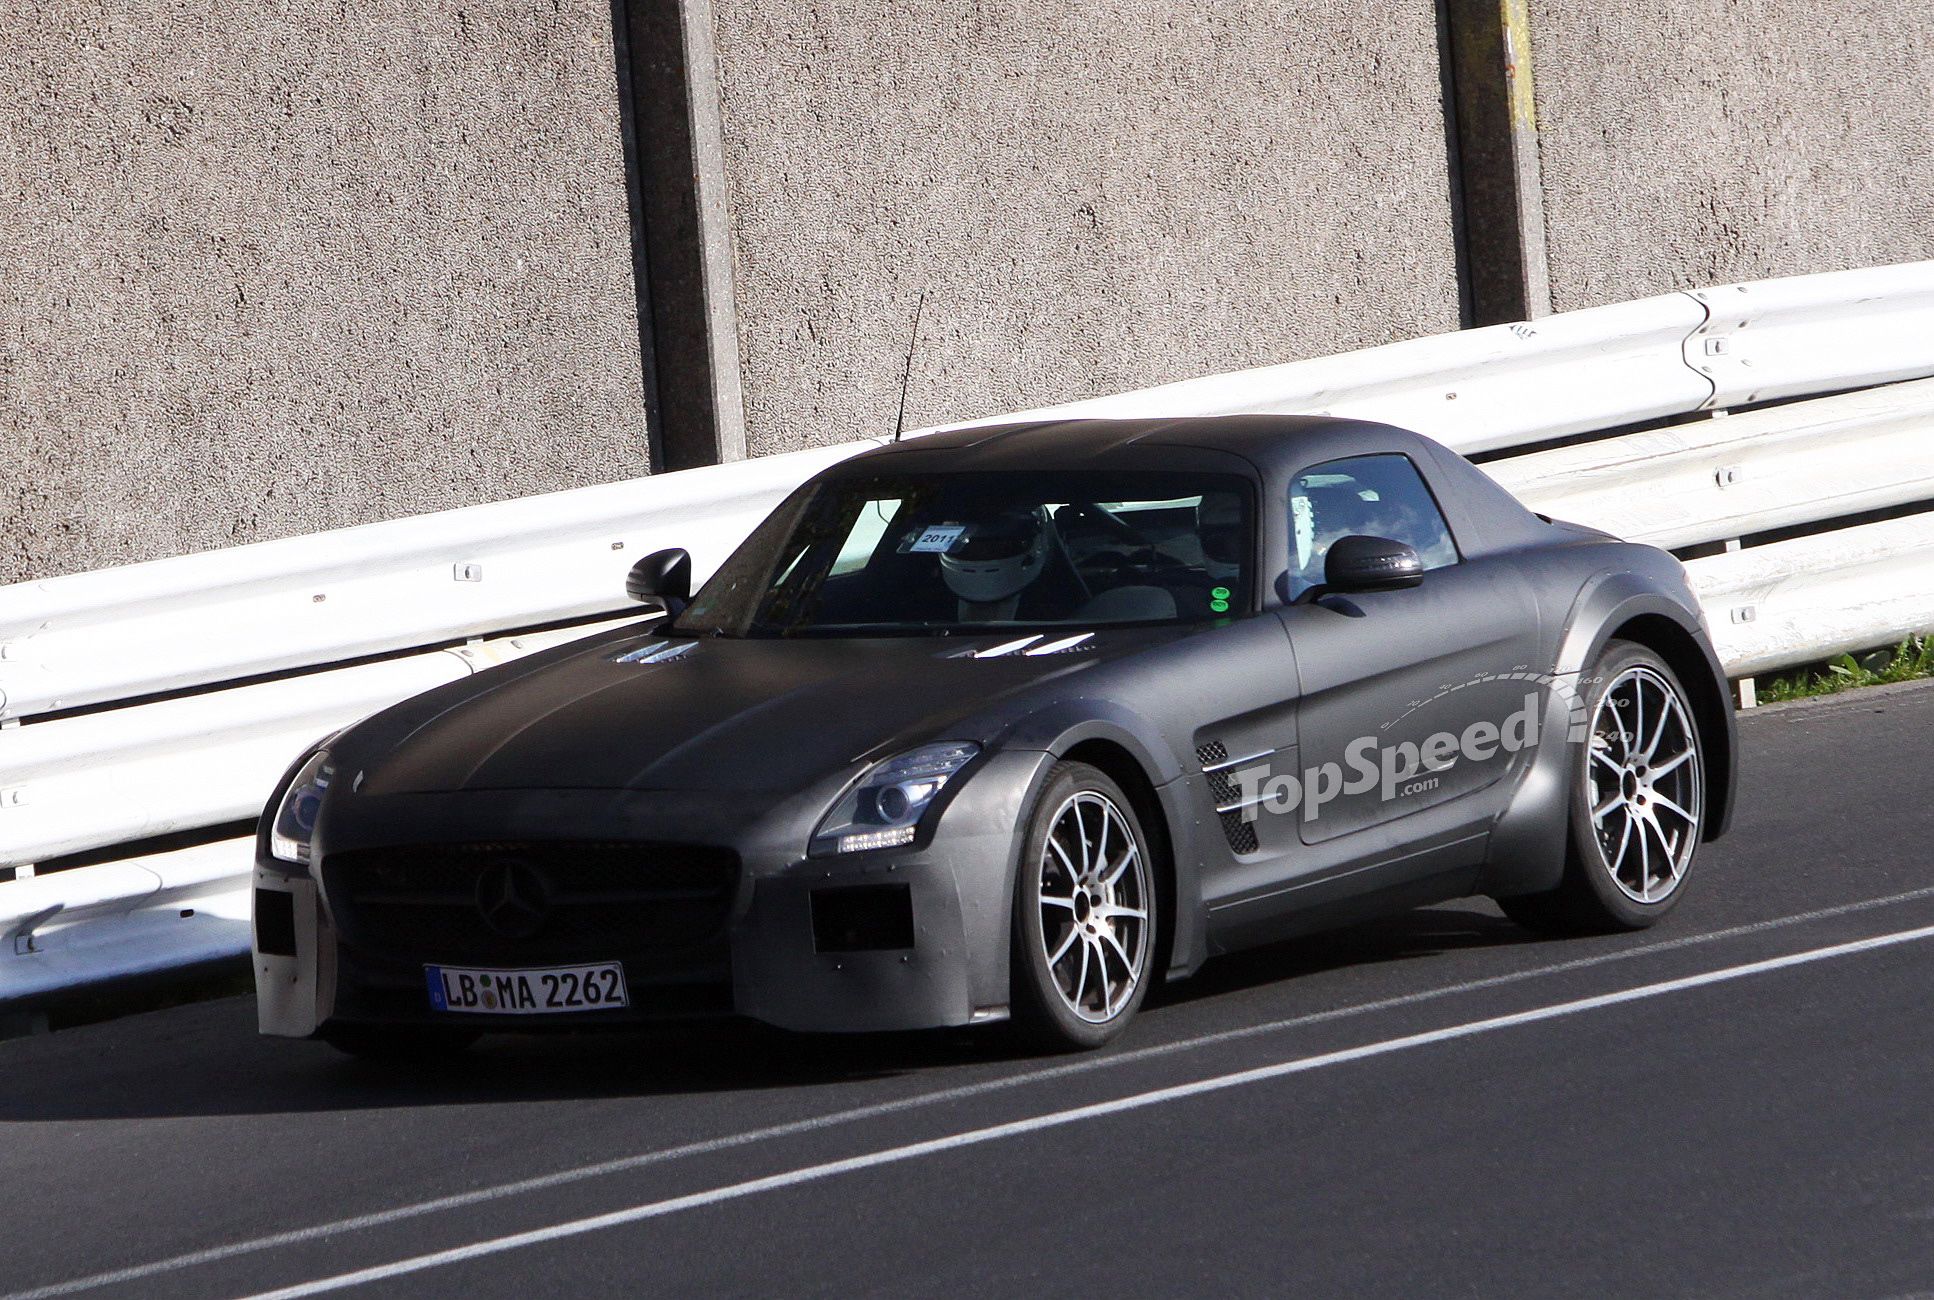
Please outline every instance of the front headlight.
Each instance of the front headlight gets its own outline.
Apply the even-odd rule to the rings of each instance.
[[[907,844],[913,841],[919,820],[948,781],[978,754],[978,746],[970,742],[943,742],[906,752],[875,764],[828,814],[813,835],[809,851],[814,855],[855,852]]]
[[[269,835],[269,850],[272,857],[282,862],[305,867],[310,863],[312,839],[320,807],[334,773],[327,750],[316,753],[304,763],[284,793],[276,811]]]

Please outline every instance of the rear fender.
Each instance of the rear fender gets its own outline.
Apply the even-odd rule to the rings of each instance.
[[[1698,655],[1694,662],[1688,653],[1667,656],[1683,677],[1696,668],[1685,684],[1699,710],[1707,753],[1709,808],[1706,839],[1722,833],[1731,813],[1736,736],[1724,675],[1712,653],[1700,613],[1688,590],[1684,603],[1661,591],[1656,577],[1623,570],[1604,575],[1582,589],[1568,617],[1560,643],[1543,721],[1545,741],[1520,779],[1490,837],[1490,848],[1475,891],[1497,897],[1542,892],[1558,886],[1566,863],[1571,784],[1583,757],[1589,722],[1584,706],[1592,685],[1588,671],[1618,630],[1639,619],[1665,620]]]

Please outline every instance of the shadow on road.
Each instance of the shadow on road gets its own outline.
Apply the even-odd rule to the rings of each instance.
[[[266,1040],[256,1035],[252,999],[229,997],[0,1044],[0,1123],[317,1112],[790,1089],[926,1072],[1004,1065],[1028,1060],[1028,1051],[1001,1027],[865,1036],[800,1036],[741,1021],[562,1036],[493,1035],[454,1061],[431,1064],[379,1065],[352,1060],[319,1043]],[[1406,961],[1454,950],[1512,945],[1530,940],[1526,932],[1473,904],[1420,911],[1330,934],[1314,936],[1213,961],[1191,980],[1156,991],[1149,1006],[1166,1020],[1196,1004],[1212,1006],[1247,990],[1333,969]],[[1191,1032],[1184,1023],[1159,1028],[1146,1021],[1128,1036],[1128,1048]]]
[[[1541,942],[1539,937],[1501,916],[1489,902],[1469,901],[1409,912],[1340,930],[1323,932],[1213,959],[1193,977],[1151,993],[1149,1006],[1186,1004],[1330,970],[1416,960],[1462,950],[1495,948]]]

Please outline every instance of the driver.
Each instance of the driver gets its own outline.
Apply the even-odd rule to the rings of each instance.
[[[944,580],[959,602],[959,621],[1010,621],[1016,618],[1023,592],[1043,574],[1048,562],[1050,545],[1048,517],[1044,508],[1008,510],[975,523],[938,559]]]

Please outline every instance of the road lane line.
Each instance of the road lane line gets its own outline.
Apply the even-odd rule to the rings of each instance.
[[[256,1294],[248,1300],[290,1300],[359,1286],[707,1206],[950,1151],[1214,1093],[1328,1067],[1620,1005],[1830,959],[1882,949],[1934,937],[1934,926],[1926,926],[1689,976],[1235,1072],[873,1152],[474,1243]]]
[[[47,1300],[282,1247],[303,1244],[420,1217],[645,1168],[653,1165],[726,1151],[1078,1074],[1459,995],[1903,903],[1934,897],[1934,885],[1893,895],[1853,902],[1419,991],[1109,1054],[1086,1057],[1054,1066],[641,1153],[421,1201],[279,1233],[233,1242],[10,1294],[0,1300]]]

